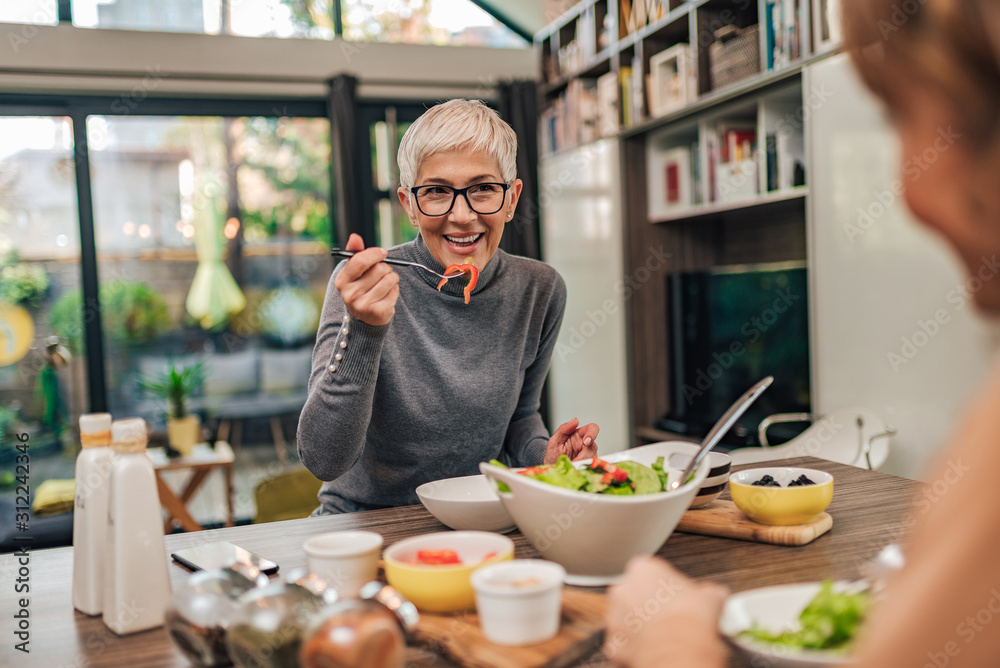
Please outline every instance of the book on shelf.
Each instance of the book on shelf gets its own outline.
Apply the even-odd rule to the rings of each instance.
[[[632,83],[633,79],[631,66],[623,66],[619,66],[619,87],[621,91],[621,97],[620,95],[622,114],[622,122],[625,127],[632,125],[633,121],[633,104]]]
[[[598,125],[600,137],[617,134],[620,128],[620,116],[618,100],[618,74],[612,71],[603,75],[597,79],[597,91]]]
[[[695,203],[692,164],[692,149],[687,146],[675,146],[667,148],[649,151],[647,161],[648,177],[647,190],[649,219],[655,221],[679,210],[691,207]]]
[[[742,200],[756,195],[758,191],[756,164],[756,126],[743,122],[721,122],[707,129],[705,140],[707,151],[711,199],[715,202],[730,202]]]
[[[812,10],[813,24],[813,36],[816,52],[820,51],[835,45],[842,41],[841,10],[841,0],[813,0]]]
[[[540,112],[540,132],[539,139],[542,153],[546,154],[558,152],[581,144],[591,142],[618,129],[607,131],[602,127],[601,113],[617,114],[616,108],[604,113],[599,99],[598,80],[590,78],[578,78],[568,82],[565,91],[548,106]],[[614,97],[610,102],[614,106]]]
[[[621,37],[629,35],[649,24],[655,22],[667,14],[670,9],[670,0],[619,0],[619,24],[624,28]]]
[[[808,32],[806,18],[807,0],[765,0],[765,65],[768,70],[780,69],[801,58],[805,53],[808,46]]]
[[[753,158],[737,161],[716,164],[716,196],[715,201],[724,203],[735,202],[751,199],[758,194],[757,163]]]
[[[777,138],[776,134],[768,133],[765,138],[766,190],[770,192],[778,190],[777,144]]]
[[[698,205],[703,203],[702,190],[701,159],[701,151],[698,141],[694,141],[691,145],[690,150],[691,161],[692,204]]]
[[[644,92],[645,88],[642,73],[642,67],[637,68],[633,68],[631,72],[632,113],[631,118],[630,125],[637,124],[643,120],[644,104]]]

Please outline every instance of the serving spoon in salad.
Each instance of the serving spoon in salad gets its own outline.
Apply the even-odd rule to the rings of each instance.
[[[678,479],[669,485],[670,490],[676,489],[686,482],[690,476],[707,454],[729,430],[738,419],[749,407],[771,384],[774,380],[773,376],[767,376],[758,382],[733,403],[707,434],[702,442],[701,447]]]

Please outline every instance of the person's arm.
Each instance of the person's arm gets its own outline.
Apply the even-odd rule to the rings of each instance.
[[[526,370],[517,405],[509,423],[504,441],[503,450],[507,454],[510,466],[528,466],[541,464],[545,455],[549,435],[539,413],[541,394],[562,320],[565,306],[565,285],[560,279],[546,313],[542,335],[535,358]]]
[[[510,466],[533,466],[542,463],[549,436],[538,410],[541,405],[542,390],[555,347],[563,314],[563,307],[559,306],[554,313],[547,314],[546,327],[538,346],[538,353],[533,361],[524,372],[524,382],[521,386],[521,393],[517,399],[517,405],[507,427],[507,433],[504,437],[503,451],[508,455]],[[565,305],[565,287],[563,287],[563,297],[560,303]]]
[[[950,446],[942,452],[926,486],[917,494],[911,510],[912,534],[904,549],[905,566],[886,587],[884,602],[876,608],[862,632],[857,664],[859,668],[899,668],[932,665],[956,668],[991,666],[1000,664],[1000,485],[996,482],[1000,469],[1000,374],[995,374],[983,395],[963,421]]]
[[[517,407],[508,427],[503,448],[508,453],[511,466],[528,466],[555,462],[560,455],[565,454],[574,460],[595,456],[597,452],[596,439],[599,432],[599,426],[592,423],[581,426],[577,417],[559,426],[551,436],[547,432],[539,412],[541,393],[548,371],[565,310],[566,292],[565,284],[559,278],[545,320],[545,326],[535,359],[526,371]]]
[[[333,273],[328,287],[314,351],[307,399],[300,416],[297,434],[297,447],[300,460],[313,475],[322,480],[334,480],[351,468],[361,455],[372,413],[373,400],[383,342],[393,317],[398,296],[398,275],[384,262],[386,251],[380,248],[364,249],[359,235],[351,235],[345,248],[358,252],[349,260],[340,264]]]
[[[322,480],[333,480],[347,471],[361,455],[372,412],[372,405],[382,344],[389,325],[374,326],[352,319],[347,323],[347,336],[339,336],[347,313],[342,300],[333,283],[335,272],[328,288],[314,350],[307,399],[300,415],[297,433],[297,447],[300,460],[313,475]],[[348,348],[341,348],[338,343],[347,340]],[[338,353],[343,357],[336,361]]]
[[[630,560],[621,583],[613,586],[608,593],[607,625],[603,653],[618,664],[640,668],[657,668],[661,666],[689,666],[701,668],[725,668],[728,655],[728,649],[717,631],[717,624],[728,590],[720,585],[694,582],[662,559],[651,557],[637,557]]]

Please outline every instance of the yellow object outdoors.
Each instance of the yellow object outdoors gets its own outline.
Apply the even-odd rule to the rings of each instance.
[[[189,314],[198,321],[203,329],[210,330],[218,328],[244,309],[246,305],[245,297],[223,261],[223,252],[220,229],[213,211],[204,211],[195,222],[195,243],[199,263],[186,300],[186,308]]]
[[[33,342],[35,331],[33,321],[27,310],[20,306],[0,302],[0,366],[8,366],[20,361],[30,349]]]

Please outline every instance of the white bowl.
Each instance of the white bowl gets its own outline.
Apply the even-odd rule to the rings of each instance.
[[[818,650],[799,649],[757,641],[738,635],[754,625],[776,633],[798,628],[798,619],[802,611],[820,590],[822,583],[805,583],[760,588],[732,594],[725,603],[719,623],[720,632],[746,657],[749,665],[760,665],[772,668],[816,668],[822,666],[835,666],[851,664],[850,658],[842,653]],[[840,582],[834,585],[836,589],[857,584]]]
[[[521,531],[544,558],[562,565],[567,571],[566,583],[583,586],[601,586],[613,583],[620,578],[629,559],[635,555],[653,555],[671,534],[707,475],[709,464],[707,459],[699,465],[693,480],[676,490],[644,495],[624,496],[595,494],[562,488],[517,474],[515,469],[505,469],[486,463],[479,464],[482,472],[492,481],[506,483],[511,492],[500,492],[501,500]],[[678,452],[691,453],[694,445],[679,442],[653,444],[601,457],[611,463],[630,460],[649,466],[661,455],[668,463],[665,467],[672,481],[680,478],[681,470],[669,467],[669,456]],[[577,462],[578,467],[587,462]]]
[[[722,493],[730,477],[731,457],[723,452],[710,451],[707,457],[710,467],[707,477],[702,483],[698,492],[690,504],[689,508],[699,508],[707,505],[713,501]],[[688,461],[697,449],[690,455],[679,453],[671,457],[669,464],[673,467],[682,468],[686,467]]]
[[[471,582],[475,591],[477,612],[484,636],[493,643],[503,645],[530,645],[550,639],[558,633],[560,622],[562,584],[566,573],[562,566],[546,560],[522,559],[483,566],[472,574]]]
[[[446,526],[456,530],[469,530],[492,531],[504,533],[513,529],[516,525],[496,493],[495,488],[482,474],[438,480],[422,484],[415,489],[418,497],[427,510]]]

